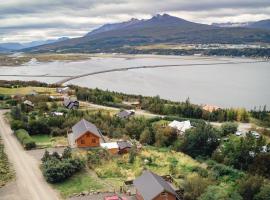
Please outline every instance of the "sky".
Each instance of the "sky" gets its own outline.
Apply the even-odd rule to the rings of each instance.
[[[65,36],[70,37],[79,37],[96,28],[106,23],[112,23],[126,21],[132,18],[144,19],[151,18],[153,15],[166,13],[172,15],[195,22],[209,24],[213,23],[259,21],[257,20],[270,19],[270,0],[177,0],[81,0],[0,0],[0,43],[9,42],[27,42],[37,40],[53,39]]]

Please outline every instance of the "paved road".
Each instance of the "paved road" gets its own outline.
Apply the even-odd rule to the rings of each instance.
[[[4,143],[9,159],[13,166],[16,172],[16,193],[10,194],[1,194],[0,200],[57,200],[61,198],[58,195],[46,182],[43,177],[39,168],[39,162],[32,157],[28,154],[24,150],[20,144],[14,136],[10,127],[5,121],[4,114],[7,111],[0,110],[0,133]]]

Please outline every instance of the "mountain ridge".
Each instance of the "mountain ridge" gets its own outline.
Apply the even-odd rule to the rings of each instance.
[[[147,20],[141,20],[135,19],[124,22],[112,24],[106,24],[88,33],[82,37],[70,39],[63,42],[59,42],[26,49],[26,51],[43,52],[49,51],[66,52],[103,52],[121,48],[125,46],[164,43],[245,43],[270,43],[270,30],[263,30],[255,28],[240,27],[226,28],[192,22],[176,17],[165,14],[162,15],[158,14]]]

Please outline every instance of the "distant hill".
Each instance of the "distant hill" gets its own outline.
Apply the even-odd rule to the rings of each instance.
[[[239,27],[252,28],[259,29],[270,30],[270,19],[266,20],[264,20],[253,22],[237,23],[230,23],[232,22],[224,23],[215,23],[211,24],[214,26],[221,27]]]
[[[56,42],[64,41],[70,38],[65,37],[62,37],[54,40],[44,40],[34,41],[26,43],[12,43],[14,42],[6,43],[0,43],[0,48],[2,48],[2,51],[13,51],[20,50],[25,48],[29,48],[42,45],[49,44]]]
[[[124,47],[134,45],[138,45],[162,43],[259,43],[270,43],[270,31],[252,28],[242,27],[221,27],[210,25],[196,23],[192,22],[166,14],[162,15],[157,15],[147,20],[139,20],[135,19],[125,22],[113,24],[108,24],[96,29],[82,37],[66,40],[63,42],[57,42],[32,48],[25,49],[25,51],[36,52],[56,51],[59,52],[103,52],[110,51]]]
[[[18,50],[24,48],[24,46],[22,44],[18,43],[0,43],[0,47],[7,50]]]
[[[251,28],[255,28],[262,29],[270,30],[270,19],[266,20],[262,20],[257,22],[250,23],[247,27]]]

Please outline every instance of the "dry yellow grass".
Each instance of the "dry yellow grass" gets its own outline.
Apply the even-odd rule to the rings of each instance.
[[[28,94],[34,91],[38,93],[54,95],[58,95],[55,88],[39,87],[29,87],[13,88],[8,88],[0,87],[0,94],[13,95],[19,94],[24,95]]]

